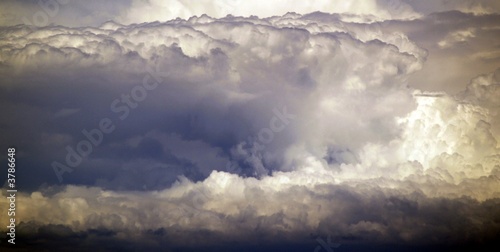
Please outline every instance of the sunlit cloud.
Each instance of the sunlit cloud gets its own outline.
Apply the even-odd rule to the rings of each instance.
[[[498,221],[500,200],[499,62],[491,42],[498,30],[494,5],[476,5],[468,15],[462,12],[426,13],[425,7],[410,1],[323,1],[292,4],[286,0],[258,6],[242,1],[186,2],[128,1],[115,9],[108,6],[96,14],[87,14],[81,25],[22,25],[0,27],[1,111],[10,119],[1,124],[3,145],[15,145],[19,150],[18,239],[49,248],[59,243],[63,251],[82,243],[86,250],[108,244],[104,251],[134,246],[151,250],[230,250],[233,245],[245,247],[263,244],[262,251],[292,245],[313,251],[324,244],[342,244],[342,247],[369,251],[373,246],[453,246],[457,244],[480,246],[493,243],[500,227]],[[66,21],[67,11],[82,14],[81,3],[60,4],[57,15],[51,16],[51,24]],[[4,189],[0,212],[7,212],[8,198]],[[441,68],[464,69],[469,64],[477,65],[464,72],[442,71]],[[451,25],[457,21],[467,23],[467,28]],[[99,23],[93,24],[89,15],[97,15]],[[8,218],[0,218],[0,225],[8,226]],[[103,5],[92,1],[86,9]],[[11,2],[4,4],[8,8],[18,8]],[[489,12],[474,11],[481,6]],[[452,65],[441,64],[456,58]]]

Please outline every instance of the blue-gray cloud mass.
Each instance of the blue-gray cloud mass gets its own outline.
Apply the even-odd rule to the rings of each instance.
[[[77,245],[81,250],[126,251],[130,250],[171,251],[321,251],[327,240],[341,245],[335,251],[381,251],[497,248],[500,229],[500,124],[499,102],[500,70],[498,5],[487,1],[430,2],[404,1],[357,1],[290,5],[283,13],[234,1],[216,1],[205,6],[178,0],[167,6],[159,1],[99,2],[56,1],[57,11],[45,25],[24,24],[22,17],[31,17],[40,10],[34,1],[6,1],[0,5],[18,15],[4,15],[0,21],[0,112],[3,116],[0,126],[1,150],[16,146],[18,195],[17,249],[73,250]],[[8,200],[3,189],[0,212],[7,213]],[[275,7],[288,6],[286,1],[276,1]],[[7,227],[9,219],[1,217],[0,224]],[[0,246],[13,249],[3,240]],[[0,178],[7,182],[5,171]]]

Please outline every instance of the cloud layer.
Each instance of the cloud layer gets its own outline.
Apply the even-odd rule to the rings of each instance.
[[[499,70],[477,76],[458,94],[420,90],[410,84],[411,77],[424,68],[430,53],[406,34],[418,22],[440,23],[457,17],[446,12],[412,21],[390,21],[374,23],[351,23],[342,15],[316,12],[304,15],[292,13],[263,19],[255,17],[235,17],[213,18],[207,15],[161,22],[123,25],[110,21],[98,27],[69,28],[60,26],[32,27],[22,25],[0,28],[1,112],[11,119],[2,122],[2,143],[16,143],[19,150],[20,184],[27,191],[19,194],[20,232],[33,241],[64,238],[70,247],[82,239],[97,244],[111,241],[123,244],[130,242],[157,249],[163,246],[197,248],[216,246],[220,240],[237,244],[299,244],[314,249],[316,237],[329,235],[342,244],[456,245],[461,242],[481,245],[493,241],[499,230],[500,165],[498,96]],[[105,118],[115,127],[81,162],[62,174],[62,186],[53,170],[53,161],[68,166],[68,148],[77,151],[87,132],[97,129]],[[451,28],[442,40],[434,40],[437,46],[449,50],[470,37]],[[460,13],[494,31],[491,21],[498,15],[480,16]],[[158,85],[148,90],[146,83],[154,83]],[[6,211],[3,196],[0,211]],[[6,219],[2,218],[0,224],[6,226]]]

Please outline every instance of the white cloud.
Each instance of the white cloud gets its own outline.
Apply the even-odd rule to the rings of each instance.
[[[119,19],[124,23],[161,21],[165,21],[179,17],[186,19],[193,16],[199,16],[206,14],[212,17],[219,18],[229,15],[248,17],[254,15],[263,18],[284,14],[288,12],[293,12],[304,14],[320,10],[329,13],[336,13],[353,14],[349,17],[347,14],[344,18],[351,21],[364,20],[409,19],[418,17],[420,15],[412,10],[411,6],[401,1],[356,1],[309,1],[299,2],[286,0],[268,1],[255,1],[251,2],[238,0],[198,1],[194,2],[190,1],[177,0],[173,1],[158,1],[154,0],[145,5],[143,1],[133,1],[131,7],[127,13]]]
[[[120,238],[132,238],[140,232],[165,228],[175,244],[188,244],[187,234],[205,230],[234,240],[257,239],[260,234],[279,234],[290,240],[296,235],[331,231],[338,237],[352,236],[370,240],[419,242],[425,240],[429,231],[438,238],[446,238],[448,233],[439,229],[450,224],[445,212],[432,210],[451,202],[461,209],[453,216],[464,217],[469,209],[480,223],[495,217],[482,215],[486,205],[500,197],[498,132],[493,128],[498,122],[498,73],[492,73],[474,79],[462,94],[455,96],[444,93],[426,93],[408,87],[407,76],[423,67],[427,54],[404,34],[383,29],[372,29],[374,24],[350,24],[337,20],[335,15],[314,13],[309,15],[289,15],[272,19],[236,18],[211,19],[207,17],[125,26],[109,23],[99,28],[46,27],[31,31],[22,26],[5,28],[2,42],[0,71],[7,81],[1,83],[3,88],[19,88],[27,92],[44,88],[56,90],[55,99],[70,95],[74,100],[64,103],[33,95],[51,117],[61,121],[76,112],[68,107],[78,107],[83,120],[95,121],[94,112],[101,111],[123,91],[141,81],[146,68],[156,66],[169,74],[164,83],[142,103],[137,119],[124,121],[120,126],[125,132],[110,137],[99,156],[91,156],[85,161],[93,165],[109,162],[123,170],[110,179],[98,178],[94,171],[74,170],[93,181],[94,187],[68,185],[58,189],[46,187],[30,193],[20,193],[18,213],[23,222],[32,222],[38,225],[65,225],[78,232],[104,228],[115,231]],[[256,137],[261,129],[268,126],[275,109],[284,106],[297,117],[270,142],[264,144]],[[43,133],[41,137],[49,146],[78,140],[74,132]],[[188,163],[204,175],[197,183],[180,176],[178,182],[165,190],[165,180],[188,170]],[[146,140],[154,141],[144,149],[163,158],[123,155],[113,164],[115,153],[131,148],[136,153]],[[242,174],[221,173],[227,160],[241,164]],[[143,182],[157,191],[134,191],[127,186]],[[465,221],[449,228],[454,235],[473,223]],[[428,228],[414,224],[435,218],[444,220],[430,223]],[[177,158],[179,163],[173,169],[169,162]],[[1,218],[0,225],[6,225],[6,218]],[[0,212],[4,212],[6,204],[1,204]],[[79,101],[80,96],[93,99]],[[22,111],[31,111],[31,105]]]

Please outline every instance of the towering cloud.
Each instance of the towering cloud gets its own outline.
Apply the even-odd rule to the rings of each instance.
[[[104,249],[139,247],[153,250],[200,249],[222,250],[226,247],[237,246],[274,250],[276,246],[291,245],[314,251],[317,237],[328,237],[348,248],[384,250],[383,246],[492,245],[499,231],[500,163],[498,96],[499,70],[482,73],[469,82],[464,80],[462,92],[422,90],[427,85],[415,84],[414,76],[425,70],[426,61],[433,51],[421,46],[430,44],[442,54],[452,55],[461,42],[472,41],[470,33],[439,27],[440,22],[457,19],[455,12],[420,16],[409,4],[390,1],[374,1],[342,6],[360,10],[357,14],[293,13],[266,18],[229,16],[218,18],[202,15],[168,21],[124,25],[110,20],[98,27],[34,26],[19,25],[0,28],[1,113],[10,119],[2,122],[2,146],[13,144],[19,149],[19,183],[23,188],[18,196],[19,233],[27,244],[68,249],[77,244],[90,247],[108,244]],[[459,13],[460,17],[482,24],[475,30],[486,29],[496,32],[495,14],[477,15]],[[220,16],[217,8],[205,10],[177,0],[178,8],[167,9],[178,16],[213,12]],[[418,37],[422,22],[444,30],[443,37]],[[363,15],[364,6],[368,9],[381,8],[377,16]],[[133,8],[120,21],[146,11]],[[1,198],[0,212],[6,212],[6,197]],[[318,8],[304,4],[293,7],[308,10]],[[0,217],[0,225],[7,226],[7,219]],[[146,8],[161,4],[153,0]]]

